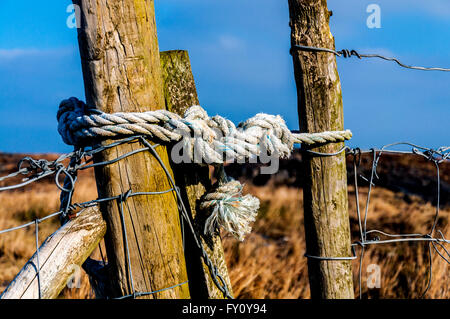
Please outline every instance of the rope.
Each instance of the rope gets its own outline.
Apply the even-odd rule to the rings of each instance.
[[[252,229],[249,224],[255,221],[260,204],[259,199],[249,194],[242,196],[242,189],[243,187],[241,183],[234,180],[220,186],[213,192],[207,194],[200,205],[200,209],[210,211],[210,215],[205,223],[204,230],[204,234],[213,234],[219,225],[232,234],[242,242],[246,234],[250,233]]]
[[[270,155],[277,155],[281,158],[289,158],[295,143],[302,143],[310,145],[326,143],[342,142],[352,137],[351,131],[330,131],[318,133],[292,133],[287,127],[284,120],[278,115],[277,116],[261,113],[236,126],[230,121],[220,116],[209,117],[206,111],[201,106],[193,106],[187,110],[183,118],[166,110],[161,110],[138,113],[121,113],[108,114],[89,107],[74,97],[61,102],[57,116],[58,122],[58,130],[66,144],[80,146],[85,145],[94,140],[126,136],[143,135],[153,137],[165,143],[183,141],[191,162],[199,163],[203,161],[209,164],[218,164],[226,161],[247,159],[266,153]]]
[[[296,142],[310,145],[339,142],[350,139],[353,134],[349,131],[333,131],[317,133],[294,133],[289,130],[282,117],[261,113],[236,126],[230,121],[220,116],[209,117],[206,111],[199,106],[193,106],[187,110],[183,118],[166,110],[161,110],[136,113],[119,113],[109,114],[98,111],[75,98],[61,101],[57,115],[59,132],[65,143],[79,147],[84,146],[93,140],[126,136],[144,135],[156,138],[163,142],[183,142],[183,148],[191,163],[221,164],[231,160],[242,160],[267,154],[268,155],[286,158],[290,156]],[[212,234],[219,225],[242,241],[245,234],[252,232],[249,224],[255,220],[259,206],[259,200],[251,195],[242,196],[242,185],[237,181],[225,180],[217,189],[206,196],[200,208],[211,212],[205,224],[205,234]],[[71,186],[76,176],[67,175],[65,187]],[[66,192],[62,203],[67,205],[67,198],[71,196],[71,192]]]

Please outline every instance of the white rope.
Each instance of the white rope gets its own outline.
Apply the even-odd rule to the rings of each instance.
[[[220,116],[209,117],[205,110],[199,106],[193,106],[187,110],[183,118],[178,115],[165,110],[161,110],[138,113],[121,113],[108,114],[89,107],[74,97],[61,102],[57,115],[59,132],[66,144],[78,146],[84,146],[94,140],[131,135],[146,135],[164,142],[174,142],[183,141],[183,146],[192,162],[200,163],[219,164],[232,160],[243,160],[264,154],[286,158],[290,156],[295,143],[304,143],[309,145],[334,142],[342,142],[351,138],[352,134],[349,130],[314,133],[304,133],[296,134],[289,131],[282,117],[261,113],[236,126],[230,121]],[[258,199],[250,195],[242,195],[243,186],[237,181],[230,181],[226,176],[222,165],[219,165],[219,187],[203,198],[200,208],[210,212],[204,227],[205,234],[213,234],[220,225],[241,241],[247,233],[251,232],[250,224],[255,220],[260,203]]]
[[[206,195],[200,206],[201,209],[210,211],[210,215],[206,221],[204,231],[205,234],[213,234],[218,227],[221,226],[240,240],[243,241],[246,234],[251,232],[252,229],[250,225],[256,218],[260,203],[258,198],[248,194],[244,196],[242,194],[243,187],[239,181],[232,181],[218,187],[215,191]]]
[[[267,155],[276,155],[283,159],[289,157],[295,143],[305,143],[310,145],[321,143],[340,142],[350,139],[352,134],[349,130],[343,131],[333,131],[317,133],[305,133],[295,134],[290,132],[284,121],[279,115],[275,116],[261,113],[236,126],[230,121],[220,116],[209,117],[205,110],[199,106],[193,106],[187,110],[183,118],[178,115],[165,110],[161,110],[136,113],[121,113],[108,114],[87,107],[84,103],[75,98],[71,98],[60,103],[58,114],[58,130],[66,144],[79,146],[87,143],[93,139],[132,135],[146,135],[164,142],[175,142],[183,140],[190,158],[194,162],[196,154],[200,153],[201,160],[211,164],[218,164],[230,160],[241,160],[261,155],[264,151]]]

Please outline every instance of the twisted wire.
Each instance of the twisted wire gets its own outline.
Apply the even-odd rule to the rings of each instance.
[[[450,68],[432,67],[413,66],[402,63],[399,59],[391,57],[387,57],[379,54],[361,54],[354,50],[343,49],[338,51],[333,49],[315,47],[311,46],[297,45],[293,45],[291,48],[291,55],[295,49],[296,50],[311,52],[322,52],[331,53],[337,56],[345,58],[349,58],[355,56],[360,59],[365,58],[378,58],[387,61],[395,62],[395,63],[404,68],[409,69],[425,71],[435,71],[450,72]]]

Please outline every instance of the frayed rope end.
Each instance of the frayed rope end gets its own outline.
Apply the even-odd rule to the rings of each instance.
[[[220,186],[213,192],[206,195],[203,202],[201,203],[200,208],[211,212],[205,223],[204,234],[213,234],[220,225],[227,231],[234,235],[238,240],[243,241],[246,234],[250,233],[252,229],[250,224],[255,221],[260,204],[259,199],[253,196],[248,194],[244,196],[242,194],[243,187],[241,183],[237,181],[231,181]]]

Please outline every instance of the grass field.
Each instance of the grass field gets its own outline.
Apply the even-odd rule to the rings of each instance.
[[[223,233],[223,241],[232,284],[235,295],[239,298],[309,298],[307,262],[303,256],[305,251],[302,204],[302,190],[293,183],[289,187],[282,184],[277,176],[261,185],[256,186],[252,179],[246,179],[246,190],[260,198],[261,208],[252,234],[242,243]],[[379,245],[367,248],[362,268],[362,290],[363,298],[419,298],[426,287],[428,275],[428,251],[425,244],[402,243],[390,245]],[[394,233],[427,233],[433,221],[435,209],[430,196],[418,196],[415,192],[399,191],[387,186],[377,187],[373,190],[367,228],[375,228]],[[59,191],[50,180],[45,180],[19,191],[0,192],[0,230],[19,225],[58,210],[59,206]],[[4,289],[35,251],[34,228],[29,228],[0,235],[0,292]],[[433,280],[426,298],[450,298],[449,265],[433,252]],[[75,202],[96,199],[95,181],[92,172],[85,172],[80,176],[75,195]],[[81,287],[73,289],[65,288],[60,298],[94,298],[87,276],[83,274]],[[379,265],[381,272],[381,284],[379,289],[368,289],[366,280],[369,274],[366,267],[371,264]],[[449,239],[450,231],[448,223],[450,216],[450,207],[447,197],[443,199],[438,226]],[[349,185],[349,206],[353,240],[358,240],[358,233],[354,195],[354,187]],[[41,242],[60,226],[56,218],[43,222],[40,226],[40,236]],[[4,175],[13,169],[18,156],[4,156],[0,160],[0,175]],[[424,165],[411,175],[432,178],[433,169]],[[359,265],[357,260],[353,262],[355,293],[359,296],[357,274]],[[367,195],[367,187],[360,187],[361,209]],[[443,183],[447,186],[449,166],[445,164]],[[425,189],[428,185],[416,185],[417,190]],[[292,174],[288,172],[285,178],[290,178]],[[99,254],[96,250],[94,257],[99,258]]]

